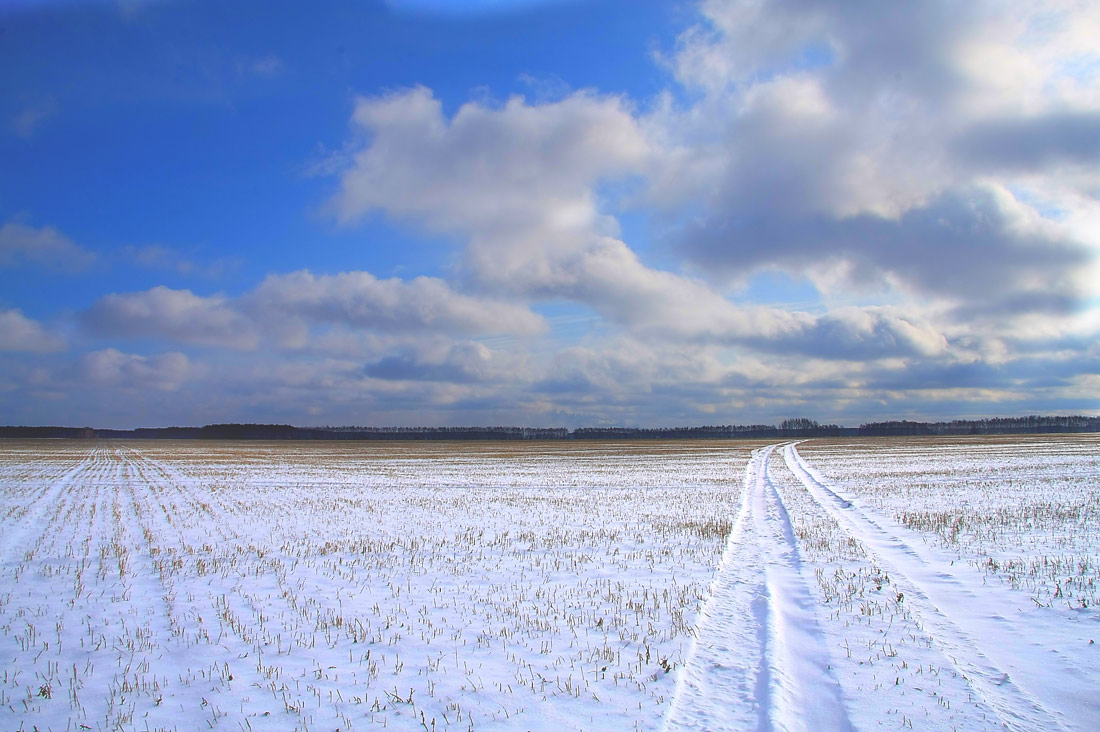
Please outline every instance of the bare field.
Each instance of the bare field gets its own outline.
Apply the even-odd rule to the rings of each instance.
[[[14,442],[0,444],[0,509],[3,515],[4,591],[0,597],[0,629],[8,672],[0,686],[0,711],[44,729],[197,728],[311,728],[478,729],[502,725],[541,729],[654,726],[674,685],[666,672],[681,663],[694,616],[722,550],[738,494],[735,484],[753,446],[720,444],[386,443]]]
[[[1044,436],[1036,438],[821,440],[773,445],[747,442],[305,443],[0,441],[0,727],[47,730],[338,730],[920,729],[1097,729],[1096,593],[1100,542],[1100,441],[1094,436]]]
[[[1029,593],[1037,605],[1061,605],[1071,609],[1095,607],[1100,591],[1100,435],[1034,435],[943,438],[885,438],[856,444],[839,440],[816,440],[800,448],[804,456],[822,471],[907,527],[934,535],[934,542],[996,579]]]

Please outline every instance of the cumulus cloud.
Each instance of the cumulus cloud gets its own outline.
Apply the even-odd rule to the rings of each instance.
[[[1079,274],[1100,245],[1098,237],[1067,224],[1074,210],[1052,218],[1033,202],[1062,195],[1068,185],[1084,195],[1073,206],[1082,207],[1100,187],[1095,161],[1100,154],[1100,76],[1087,70],[1100,62],[1094,43],[1084,40],[1100,33],[1100,14],[1091,5],[999,2],[894,4],[806,3],[790,0],[743,2],[712,0],[702,5],[705,21],[683,35],[672,65],[683,85],[699,94],[689,105],[664,104],[646,123],[665,140],[662,164],[652,178],[651,197],[667,207],[703,199],[702,210],[681,237],[685,253],[707,271],[731,278],[772,265],[812,277],[823,288],[837,285],[836,272],[849,274],[839,284],[871,291],[897,287],[908,294],[960,303],[959,318],[978,310],[1009,315],[1029,306],[1046,309],[1079,303],[1097,288]],[[1028,199],[1010,192],[1027,187]]]
[[[613,323],[643,335],[684,343],[739,344],[767,350],[820,352],[834,358],[886,357],[942,350],[946,341],[928,325],[869,309],[859,319],[850,312],[824,317],[772,307],[736,305],[702,280],[646,266],[626,243],[615,236],[616,222],[600,211],[599,182],[646,171],[654,153],[638,122],[619,100],[580,93],[560,102],[532,106],[517,98],[498,109],[471,103],[446,120],[438,101],[425,89],[419,88],[374,99],[359,100],[354,120],[368,138],[341,177],[341,191],[330,203],[342,218],[353,219],[377,208],[399,218],[414,218],[421,226],[467,236],[465,263],[469,279],[484,291],[526,300],[568,300],[588,305]],[[313,289],[311,281],[295,285],[304,290]],[[340,290],[329,281],[325,292]],[[507,310],[493,316],[505,320]],[[329,295],[342,304],[347,298]]]
[[[449,119],[443,115],[440,102],[426,89],[420,87],[381,97],[360,99],[352,120],[364,142],[342,173],[340,190],[329,205],[338,217],[350,222],[375,209],[422,227],[468,238],[465,265],[473,280],[487,289],[525,295],[552,296],[555,291],[573,289],[585,278],[584,267],[608,254],[618,256],[611,238],[619,232],[616,220],[601,213],[596,188],[601,183],[635,175],[643,169],[651,150],[624,100],[579,92],[557,102],[533,105],[516,96],[499,107],[476,103],[465,104]]]
[[[0,310],[0,350],[39,353],[46,353],[64,349],[64,340],[56,335],[50,333],[38,322],[23,315],[19,309]]]
[[[246,298],[248,310],[257,317],[267,320],[287,317],[315,323],[348,325],[355,328],[386,332],[428,331],[473,334],[535,334],[545,330],[542,319],[525,307],[496,299],[474,297],[458,293],[442,279],[421,276],[407,281],[397,278],[379,279],[367,272],[347,272],[334,275],[315,275],[307,270],[281,275],[270,275]]]
[[[657,425],[771,422],[801,414],[843,414],[852,403],[865,404],[868,399],[884,398],[867,387],[868,381],[901,362],[897,359],[872,362],[841,362],[786,353],[744,354],[738,350],[708,346],[688,347],[623,336],[567,348],[557,353],[544,376],[531,387],[543,400],[578,424],[616,423]]]
[[[362,373],[373,379],[397,381],[423,381],[459,384],[514,384],[529,380],[533,367],[530,358],[524,355],[492,350],[484,344],[472,341],[429,341],[398,349],[373,362],[367,364]]]
[[[994,172],[1071,167],[1094,168],[1100,161],[1100,111],[1080,111],[1068,112],[1055,111],[1031,117],[1005,117],[979,121],[959,135],[954,141],[956,154]]]
[[[342,340],[334,329],[344,328],[354,332],[401,335],[443,333],[474,335],[534,335],[546,330],[542,318],[525,307],[496,298],[473,297],[458,292],[440,278],[379,279],[364,271],[325,275],[302,271],[280,275],[269,275],[259,286],[239,297],[197,295],[191,291],[158,286],[146,291],[105,295],[80,315],[80,322],[93,334],[130,338],[154,338],[197,345],[253,349],[267,339],[285,347],[300,348],[312,343],[312,338]]]
[[[588,224],[594,213],[590,186],[602,178],[635,170],[647,154],[647,144],[625,102],[619,97],[601,97],[582,92],[550,104],[530,105],[521,97],[512,97],[500,109],[479,103],[464,104],[449,121],[443,114],[441,102],[426,88],[418,87],[380,97],[358,99],[351,122],[366,141],[342,175],[341,189],[331,205],[341,220],[351,221],[377,208],[396,216],[411,217],[443,230],[525,226],[531,219],[561,225]]]
[[[948,351],[949,341],[945,334],[933,324],[914,314],[893,307],[845,307],[836,309],[809,322],[800,330],[782,337],[763,340],[758,344],[761,350],[795,353],[824,359],[859,360],[921,356],[932,357],[941,355]]]
[[[640,391],[651,391],[655,385],[677,383],[684,385],[713,384],[719,380],[723,370],[712,349],[682,349],[655,343],[646,343],[627,336],[622,336],[597,344],[587,344],[568,347],[556,354],[545,375],[536,388],[551,394],[603,395],[618,396]]]
[[[0,229],[0,267],[8,267],[34,265],[48,269],[66,271],[78,271],[87,268],[95,259],[95,255],[77,245],[53,227],[34,228],[17,220],[9,220]]]
[[[1080,272],[1096,255],[1061,231],[1057,222],[1045,222],[1005,190],[987,186],[948,191],[894,218],[871,213],[839,218],[823,214],[787,217],[780,211],[763,212],[751,217],[717,214],[687,229],[684,250],[712,271],[739,272],[772,264],[802,273],[818,274],[817,281],[823,287],[837,287],[827,277],[841,269],[840,285],[876,290],[893,283],[912,294],[938,297],[967,305],[967,311],[1012,314],[1025,307],[1063,309],[1086,296]]]
[[[77,372],[79,377],[96,385],[119,386],[129,389],[154,389],[166,391],[175,391],[198,372],[192,361],[183,353],[173,352],[149,356],[122,352],[109,348],[82,355],[78,363]]]
[[[252,321],[236,310],[225,296],[199,296],[188,290],[179,290],[158,286],[146,291],[126,294],[108,294],[81,315],[82,323],[93,332],[103,335],[133,338],[157,338],[199,345],[224,346],[236,348],[251,348],[257,346],[258,334]]]

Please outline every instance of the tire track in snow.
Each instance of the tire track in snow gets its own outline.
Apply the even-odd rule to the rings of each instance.
[[[1034,639],[1065,637],[1065,618],[1054,613],[1029,612],[1025,623],[1013,615],[1019,599],[1018,593],[1003,587],[983,586],[975,592],[976,577],[958,576],[957,568],[925,544],[918,534],[877,513],[832,484],[811,467],[792,444],[784,448],[785,462],[817,503],[827,511],[845,531],[858,540],[893,578],[909,588],[904,601],[916,611],[924,628],[1009,730],[1100,730],[1100,703],[1095,690],[1100,687],[1100,674],[1087,663],[1076,663],[1064,652]]]
[[[832,677],[825,639],[816,619],[816,604],[801,571],[801,561],[789,516],[768,475],[768,460],[776,445],[754,451],[745,473],[741,506],[705,605],[701,610],[687,663],[681,670],[674,699],[664,726],[665,731],[689,729],[719,730],[852,730],[837,681]]]

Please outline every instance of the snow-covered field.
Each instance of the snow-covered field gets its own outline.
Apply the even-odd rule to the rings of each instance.
[[[643,443],[281,443],[0,441],[0,729],[107,730],[638,730],[1100,729],[1100,611],[1100,440],[1093,435],[1036,438],[827,440],[772,445],[723,441]]]

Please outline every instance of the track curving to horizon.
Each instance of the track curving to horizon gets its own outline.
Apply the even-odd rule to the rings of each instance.
[[[745,470],[740,507],[706,601],[697,618],[696,629],[663,730],[846,731],[855,727],[848,705],[859,695],[847,696],[830,653],[829,619],[814,590],[812,570],[805,570],[787,507],[772,481],[768,458],[780,452],[799,489],[881,568],[905,591],[905,603],[946,662],[995,718],[997,728],[1022,732],[1054,730],[1073,732],[1100,729],[1100,673],[1088,654],[1090,628],[1053,609],[1028,607],[1018,589],[981,583],[974,569],[927,543],[922,535],[877,512],[858,497],[826,478],[804,459],[794,443],[777,443],[755,451]]]
[[[681,730],[835,730],[842,732],[853,729],[837,680],[832,673],[826,638],[819,623],[816,603],[802,569],[802,562],[790,517],[770,478],[768,463],[776,444],[755,451],[745,471],[741,506],[707,600],[698,618],[695,637],[685,666],[681,671],[674,700],[665,721],[665,732]]]

